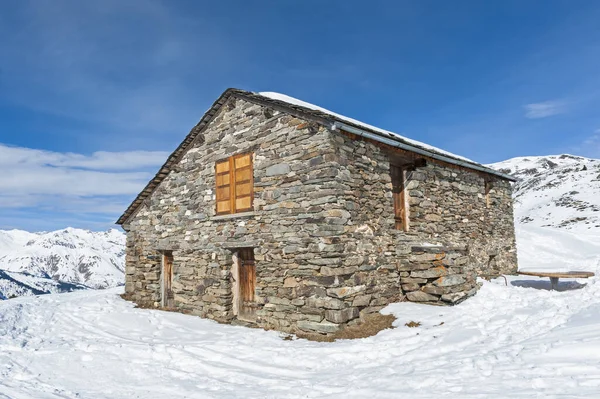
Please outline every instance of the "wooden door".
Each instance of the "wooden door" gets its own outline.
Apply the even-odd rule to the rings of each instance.
[[[245,248],[239,250],[239,279],[240,301],[240,306],[239,313],[240,317],[247,319],[255,319],[256,313],[255,295],[256,269],[253,248]]]
[[[163,255],[163,285],[162,300],[163,306],[169,308],[174,306],[174,297],[172,288],[173,272],[173,257],[172,252],[165,252]]]

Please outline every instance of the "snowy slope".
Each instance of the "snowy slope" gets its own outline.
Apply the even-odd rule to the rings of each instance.
[[[94,232],[72,228],[68,228],[63,230],[43,233],[31,233],[17,230],[7,231],[0,231],[0,271],[26,273],[42,279],[52,279],[59,282],[83,285],[92,288],[100,288],[113,287],[124,283],[124,246],[125,238],[124,234],[114,229],[104,232]]]
[[[117,289],[16,299],[0,302],[0,398],[215,398],[438,398],[522,398],[541,397],[596,398],[600,389],[600,285],[598,278],[560,283],[560,291],[549,291],[549,281],[521,276],[509,278],[508,287],[502,279],[486,283],[475,297],[455,307],[439,307],[405,302],[391,305],[383,311],[397,315],[396,328],[366,339],[320,343],[303,340],[284,341],[277,332],[221,324],[205,319],[176,313],[139,309],[119,298]],[[544,254],[556,264],[570,259],[570,251],[587,252],[587,270],[600,271],[600,241],[575,238],[571,232],[551,228],[557,241],[562,234],[568,244],[572,238],[584,245],[580,248],[556,248],[556,252]],[[404,325],[411,320],[422,325],[413,329]],[[536,236],[535,241],[543,241],[543,236]],[[526,248],[530,242],[519,242]]]
[[[0,299],[8,299],[21,296],[29,296],[56,293],[70,292],[83,289],[89,288],[81,285],[58,281],[48,278],[38,277],[27,273],[9,272],[0,270]]]
[[[511,174],[521,180],[515,186],[514,192],[515,204],[515,219],[520,225],[547,226],[557,227],[576,232],[594,231],[600,228],[600,160],[564,154],[555,156],[531,157],[520,157],[486,166]]]

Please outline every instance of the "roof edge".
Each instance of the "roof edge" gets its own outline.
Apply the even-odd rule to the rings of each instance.
[[[198,123],[193,127],[185,138],[180,144],[169,156],[166,161],[155,175],[147,184],[144,188],[136,197],[116,222],[117,225],[124,225],[128,220],[140,207],[143,203],[145,199],[149,197],[171,170],[172,166],[176,164],[181,156],[185,153],[189,145],[196,140],[205,126],[211,121],[213,117],[232,94],[243,94],[249,92],[233,88],[229,88],[224,91],[204,114]]]
[[[333,125],[333,130],[340,129],[365,137],[412,152],[445,162],[469,169],[475,170],[493,175],[509,181],[516,182],[516,178],[507,174],[502,173],[493,169],[477,163],[467,162],[458,158],[453,157],[429,150],[407,143],[400,138],[386,137],[373,130],[369,130],[362,127],[357,127],[344,122],[335,121]]]

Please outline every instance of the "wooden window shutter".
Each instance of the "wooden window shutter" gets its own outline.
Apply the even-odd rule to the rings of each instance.
[[[228,160],[217,162],[215,166],[216,186],[216,215],[232,213],[233,208],[232,205],[232,190],[231,184],[232,176],[230,163],[231,163],[229,158]]]
[[[405,185],[405,172],[403,168],[392,165],[391,170],[392,188],[394,208],[395,228],[401,230],[408,231],[408,216],[406,200]]]
[[[252,154],[242,154],[233,157],[234,179],[234,195],[235,199],[234,208],[234,212],[252,211],[253,195],[253,175]]]
[[[253,185],[253,173],[252,154],[241,154],[216,163],[216,214],[218,215],[249,211],[253,210],[253,198],[254,194]]]

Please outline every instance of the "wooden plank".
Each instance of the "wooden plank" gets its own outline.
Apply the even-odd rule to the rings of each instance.
[[[235,162],[235,169],[240,169],[247,166],[251,165],[251,154],[239,154],[241,155],[234,156]]]
[[[231,207],[231,203],[229,199],[228,199],[224,201],[218,201],[217,204],[217,214],[226,214],[230,213]]]
[[[229,158],[228,160],[219,162],[216,163],[216,171],[217,175],[219,173],[228,172],[230,169],[230,165]]]
[[[578,271],[556,272],[545,272],[539,271],[541,272],[531,271],[519,271],[516,273],[523,275],[535,276],[539,277],[562,278],[587,278],[592,277],[595,275],[593,272],[583,271]]]
[[[246,196],[248,197],[241,197],[243,198],[237,197],[235,200],[235,208],[237,212],[250,211],[252,208],[252,200],[250,196]]]
[[[244,317],[253,318],[256,310],[255,305],[256,268],[254,257],[253,248],[245,248],[239,250],[240,264],[240,268],[239,272],[240,278],[240,291],[241,307],[240,312]]]

